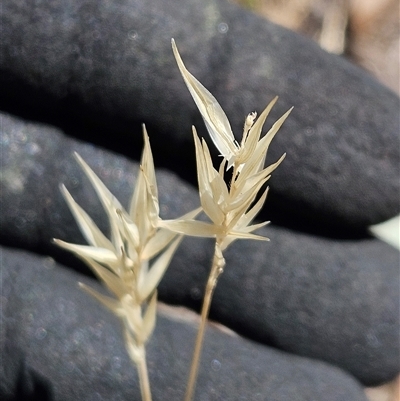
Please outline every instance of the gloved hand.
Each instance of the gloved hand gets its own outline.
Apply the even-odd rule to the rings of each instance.
[[[238,332],[243,338],[211,326],[207,335],[197,389],[197,399],[336,400],[365,400],[361,385],[375,385],[391,379],[398,373],[399,320],[398,251],[367,236],[365,227],[399,214],[398,97],[343,59],[327,54],[307,40],[222,1],[80,1],[41,3],[6,0],[2,6],[1,78],[2,142],[1,239],[3,247],[0,397],[11,399],[87,400],[96,399],[139,399],[135,368],[127,357],[117,319],[75,286],[89,270],[50,243],[53,237],[76,243],[85,243],[57,187],[63,182],[81,206],[107,231],[106,218],[93,192],[71,155],[76,149],[122,203],[127,206],[139,165],[124,156],[138,158],[142,148],[140,123],[146,123],[156,162],[162,217],[176,217],[197,206],[194,151],[190,127],[194,123],[202,137],[208,135],[176,67],[170,47],[170,37],[174,37],[187,66],[221,103],[236,133],[240,134],[245,116],[255,109],[259,112],[274,95],[281,95],[267,125],[294,104],[295,109],[271,146],[269,160],[274,161],[285,151],[289,155],[272,177],[269,199],[260,217],[274,223],[259,232],[271,238],[270,244],[239,240],[226,252],[227,265],[214,296],[210,317]],[[182,399],[195,333],[194,324],[162,309],[154,335],[148,346],[148,360],[154,400]],[[158,290],[161,301],[199,309],[213,246],[206,240],[185,238]],[[24,251],[50,255],[69,269],[54,265],[49,258]]]

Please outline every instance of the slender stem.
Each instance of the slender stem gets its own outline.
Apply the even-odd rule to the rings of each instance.
[[[222,273],[225,261],[220,250],[218,240],[215,247],[215,252],[213,260],[213,264],[211,270],[207,283],[202,307],[200,324],[196,339],[195,347],[192,359],[190,373],[184,400],[187,401],[191,401],[193,397],[197,378],[200,359],[204,337],[205,330],[213,294],[216,286],[219,275]]]
[[[137,364],[137,366],[139,378],[141,393],[141,395],[142,401],[150,401],[152,400],[149,380],[147,367],[146,356],[144,346],[143,347],[143,357],[138,359]]]

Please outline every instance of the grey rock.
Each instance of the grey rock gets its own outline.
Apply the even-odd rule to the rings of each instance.
[[[365,384],[372,385],[391,380],[399,371],[399,285],[398,278],[399,252],[383,243],[370,238],[355,240],[337,240],[315,236],[272,225],[259,232],[271,238],[271,243],[241,241],[233,244],[226,254],[227,266],[216,291],[211,311],[212,318],[261,343],[268,344],[296,354],[323,360],[336,365],[350,372]],[[80,205],[84,207],[103,230],[107,231],[106,218],[90,185],[72,157],[72,151],[76,149],[123,204],[127,205],[138,166],[121,157],[94,146],[65,137],[62,133],[50,127],[24,123],[3,115],[3,130],[2,143],[4,144],[3,177],[0,205],[2,211],[0,239],[2,243],[46,253],[77,269],[88,269],[79,265],[73,257],[50,244],[53,237],[76,243],[85,243],[58,189],[59,183],[63,182]],[[187,238],[182,243],[160,287],[160,298],[166,302],[199,308],[208,271],[210,267],[213,246],[211,241]],[[162,217],[174,218],[198,206],[199,202],[197,191],[169,172],[157,171]]]
[[[154,147],[157,158],[163,165],[194,181],[193,149],[190,127],[195,123],[205,136],[204,126],[175,65],[170,46],[170,38],[174,37],[189,69],[219,100],[231,121],[234,131],[240,135],[245,115],[254,110],[260,111],[276,94],[281,97],[270,122],[293,105],[295,109],[271,148],[269,160],[274,161],[285,151],[289,155],[272,180],[274,191],[270,199],[276,219],[285,224],[298,220],[298,225],[312,229],[329,224],[329,231],[354,232],[368,225],[383,221],[399,213],[399,98],[360,69],[339,57],[325,52],[312,42],[222,0],[153,0],[144,2],[137,0],[82,0],[28,2],[21,0],[4,0],[1,8],[2,38],[0,46],[1,93],[0,108],[22,115],[51,122],[64,127],[77,136],[91,134],[92,140],[127,154],[134,143],[140,149],[140,123],[147,123],[155,136]]]
[[[92,400],[140,400],[137,375],[126,353],[118,320],[87,294],[77,288],[76,281],[82,280],[97,288],[97,283],[54,263],[50,258],[45,258],[16,250],[2,248],[3,262],[0,267],[2,295],[2,319],[0,347],[2,362],[0,373],[0,397],[10,399],[31,399],[61,401]],[[360,385],[352,378],[340,370],[324,363],[303,358],[278,351],[227,333],[211,325],[207,329],[197,388],[197,400],[261,400],[285,401],[289,400],[368,401]],[[182,400],[196,330],[194,325],[164,312],[158,319],[157,327],[147,347],[147,358],[154,400]]]

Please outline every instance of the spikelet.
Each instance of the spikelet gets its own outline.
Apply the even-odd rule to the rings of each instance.
[[[157,287],[165,272],[183,236],[159,227],[159,206],[157,185],[152,154],[147,133],[143,125],[144,146],[139,173],[128,213],[92,170],[76,152],[75,157],[94,188],[108,217],[111,230],[111,239],[107,239],[90,217],[75,201],[64,185],[61,186],[61,191],[82,233],[89,245],[71,244],[58,239],[53,240],[57,245],[74,253],[86,263],[114,297],[104,295],[84,284],[78,283],[82,288],[122,320],[126,347],[131,358],[138,366],[140,378],[143,401],[151,399],[145,363],[145,345],[152,334],[156,321]],[[179,219],[192,219],[202,210],[198,208]]]
[[[202,208],[210,220],[210,223],[187,219],[163,221],[161,226],[181,234],[216,238],[214,256],[204,295],[200,326],[198,332],[184,401],[191,401],[194,393],[206,322],[214,290],[225,266],[224,251],[236,239],[251,239],[268,241],[268,238],[252,233],[270,222],[252,224],[253,220],[261,209],[266,199],[268,190],[263,188],[273,172],[284,159],[285,154],[276,162],[264,168],[268,148],[272,140],[292,110],[290,108],[261,139],[261,132],[265,121],[277,98],[273,99],[257,119],[256,113],[250,113],[245,120],[241,144],[236,143],[229,121],[221,106],[213,96],[186,68],[172,38],[172,48],[181,74],[202,116],[211,139],[223,158],[218,169],[214,168],[209,149],[204,139],[200,140],[194,127],[193,134],[195,145],[199,194]],[[232,168],[232,174],[228,186],[224,179],[224,172]],[[263,191],[258,200],[259,191]]]
[[[236,142],[226,115],[217,101],[211,94],[186,68],[180,56],[174,40],[172,38],[172,47],[179,69],[188,88],[202,116],[212,141],[223,157],[218,170],[214,168],[208,147],[204,139],[200,141],[193,126],[193,135],[195,144],[198,182],[200,199],[203,210],[212,221],[209,223],[186,219],[182,220],[163,221],[162,226],[178,233],[195,236],[212,237],[222,239],[220,243],[222,251],[236,239],[245,239],[268,240],[267,238],[254,234],[253,231],[269,223],[267,222],[251,225],[251,223],[264,204],[268,189],[264,190],[259,200],[256,202],[257,197],[272,173],[284,159],[285,154],[276,162],[264,168],[265,160],[270,143],[290,113],[292,109],[288,110],[271,128],[261,139],[262,128],[271,109],[277,101],[277,96],[272,100],[257,120],[256,113],[250,113],[245,120],[242,139],[240,145]],[[224,175],[225,165],[227,170],[233,167],[232,176],[229,186],[224,182]]]

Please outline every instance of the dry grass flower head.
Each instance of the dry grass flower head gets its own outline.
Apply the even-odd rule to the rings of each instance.
[[[221,244],[223,250],[233,241],[237,239],[247,239],[266,240],[266,238],[252,233],[257,229],[268,223],[250,225],[254,218],[262,207],[266,199],[267,189],[265,189],[259,200],[255,202],[258,194],[270,177],[272,173],[284,159],[285,154],[276,162],[266,167],[264,165],[269,145],[277,132],[290,113],[292,108],[284,114],[260,140],[261,132],[265,121],[277,98],[275,97],[256,120],[256,113],[250,113],[245,120],[242,139],[240,145],[235,139],[228,120],[220,105],[212,95],[185,67],[175,44],[172,39],[173,51],[181,73],[198,108],[201,113],[211,138],[223,158],[218,169],[214,168],[209,149],[204,139],[199,139],[193,126],[193,131],[196,153],[198,183],[201,204],[204,211],[210,219],[212,223],[207,223],[194,220],[184,220],[164,221],[162,225],[182,234],[207,237],[224,238]],[[230,182],[227,184],[224,179],[225,170],[233,169]]]
[[[193,126],[193,131],[196,153],[198,183],[201,206],[210,220],[210,223],[187,219],[183,220],[165,221],[161,225],[178,233],[195,236],[211,237],[215,238],[215,249],[213,262],[205,292],[201,318],[185,400],[190,401],[193,396],[205,327],[213,293],[219,276],[225,267],[224,251],[233,241],[240,239],[269,240],[265,237],[252,233],[269,222],[252,224],[253,220],[261,209],[266,199],[268,189],[263,189],[271,174],[284,159],[285,153],[273,164],[264,167],[265,161],[270,143],[290,113],[291,109],[275,122],[270,130],[261,138],[261,134],[264,123],[277,98],[273,99],[257,119],[256,113],[250,113],[245,120],[241,143],[235,140],[228,118],[215,98],[186,68],[173,39],[172,46],[175,58],[183,78],[202,116],[211,139],[223,158],[218,168],[214,168],[209,149],[205,140],[199,138]],[[225,171],[231,169],[232,174],[228,184],[224,180]],[[261,190],[261,196],[257,199]]]
[[[206,140],[199,138],[193,126],[198,182],[201,207],[175,220],[164,220],[159,215],[159,199],[153,158],[147,133],[143,125],[144,145],[139,173],[128,211],[124,208],[80,156],[75,154],[76,158],[95,190],[108,217],[110,228],[110,239],[104,235],[86,212],[78,205],[65,187],[61,187],[62,193],[80,229],[89,245],[72,244],[59,240],[54,240],[57,245],[74,253],[85,262],[105,285],[113,296],[106,296],[80,282],[81,287],[121,319],[127,350],[138,369],[142,401],[152,401],[147,369],[145,347],[155,327],[156,319],[157,288],[181,240],[183,235],[215,238],[214,256],[204,296],[200,323],[185,397],[185,401],[190,401],[193,397],[206,323],[215,286],[225,266],[224,250],[236,239],[249,239],[268,241],[266,237],[253,233],[268,222],[253,224],[253,220],[264,205],[268,190],[265,186],[272,173],[284,159],[285,154],[273,164],[264,166],[269,145],[289,114],[291,109],[275,122],[269,131],[261,137],[262,127],[277,98],[273,99],[257,119],[256,113],[250,113],[245,120],[241,143],[236,142],[227,117],[218,102],[204,86],[186,69],[173,39],[172,47],[181,74],[203,118],[211,139],[223,158],[218,168],[214,167]],[[194,220],[202,209],[208,217],[208,222]],[[226,171],[232,171],[228,184],[225,180]]]
[[[111,240],[104,235],[89,216],[74,200],[66,188],[62,186],[61,191],[85,238],[90,245],[71,244],[60,240],[54,240],[57,245],[74,253],[86,263],[114,296],[114,297],[104,295],[80,282],[80,286],[120,318],[123,324],[126,347],[131,358],[138,366],[143,401],[151,399],[146,363],[145,346],[155,328],[156,316],[157,287],[167,268],[182,236],[165,229],[159,228],[159,208],[158,193],[153,160],[148,136],[144,127],[144,146],[140,169],[128,213],[79,155],[75,152],[75,157],[93,186],[108,216],[111,234]],[[190,213],[182,218],[194,218],[200,209]]]

